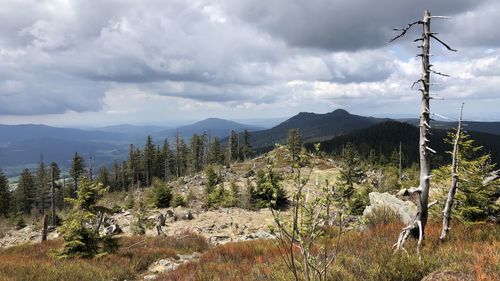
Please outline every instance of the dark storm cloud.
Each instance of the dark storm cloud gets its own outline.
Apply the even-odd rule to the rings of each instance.
[[[474,96],[475,77],[498,80],[498,52],[485,53],[485,48],[496,48],[500,42],[500,35],[495,23],[500,5],[495,0],[448,0],[444,1],[384,0],[278,0],[262,1],[204,0],[194,1],[176,0],[42,1],[6,0],[0,8],[0,115],[60,114],[69,111],[82,112],[107,110],[125,112],[130,108],[117,108],[104,102],[116,102],[112,95],[134,94],[134,88],[156,96],[182,98],[187,101],[217,103],[229,107],[239,104],[262,105],[294,105],[318,103],[343,99],[365,101],[372,98],[397,99],[406,94],[405,90],[395,94],[399,87],[406,86],[417,74],[414,59],[409,63],[411,40],[420,31],[416,30],[405,41],[386,46],[385,42],[395,34],[390,30],[421,18],[424,8],[430,8],[433,14],[454,16],[453,20],[445,23],[433,22],[433,27],[443,32],[442,36],[461,49],[463,60],[436,52],[440,61],[459,60],[450,69],[462,69],[474,60],[474,64],[459,81],[467,95]],[[480,97],[492,96],[485,87],[481,87]],[[437,64],[447,71],[445,63]],[[133,108],[134,104],[126,105],[120,106]],[[437,89],[445,92],[446,86]]]
[[[436,15],[447,15],[452,16],[472,9],[487,1],[453,0],[438,1],[432,0],[417,1],[411,0],[401,0],[397,1],[389,0],[370,1],[364,0],[319,0],[297,1],[282,0],[266,1],[253,1],[249,0],[237,1],[227,0],[226,5],[228,11],[236,14],[249,24],[258,26],[263,31],[282,39],[291,46],[321,48],[321,49],[351,51],[359,49],[374,48],[382,46],[392,35],[389,31],[393,28],[401,27],[413,20],[421,19],[424,8],[428,8]]]

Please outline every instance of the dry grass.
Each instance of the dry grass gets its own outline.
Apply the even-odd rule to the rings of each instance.
[[[407,246],[408,254],[401,252],[394,254],[391,247],[400,231],[403,225],[395,224],[375,226],[366,232],[349,232],[342,239],[342,250],[335,265],[331,269],[329,279],[337,280],[420,280],[431,272],[444,270],[464,273],[473,276],[477,280],[499,280],[500,272],[500,226],[487,224],[475,225],[455,225],[451,233],[449,241],[441,245],[437,241],[440,229],[438,225],[428,225],[427,240],[423,253],[423,259],[420,263],[414,250],[416,246],[415,241],[410,241]],[[293,280],[293,276],[288,271],[281,259],[277,248],[273,241],[253,241],[249,242],[226,244],[204,254],[201,258],[200,262],[183,265],[173,272],[163,275],[161,280]]]
[[[188,234],[184,238],[154,237],[125,237],[120,239],[121,248],[117,253],[96,259],[82,260],[59,260],[50,254],[61,246],[61,241],[50,241],[44,244],[17,246],[0,251],[0,280],[79,280],[132,280],[143,274],[151,263],[162,258],[174,257],[178,254],[197,252],[203,252],[199,262],[186,263],[174,271],[161,276],[160,280],[274,280],[294,280],[283,261],[274,241],[253,241],[227,244],[209,250],[204,238],[194,235]],[[477,280],[499,280],[500,272],[500,226],[490,224],[454,225],[447,242],[440,245],[438,240],[440,228],[438,224],[428,225],[426,243],[423,253],[423,259],[420,263],[415,252],[416,243],[410,239],[407,245],[408,254],[401,252],[394,254],[391,248],[403,226],[398,224],[377,225],[364,232],[349,232],[343,236],[341,250],[337,260],[330,270],[329,280],[420,280],[431,272],[442,271],[460,272],[472,276]]]
[[[196,235],[186,234],[181,238],[161,237],[157,238],[149,237],[126,237],[120,238],[120,250],[116,253],[99,258],[86,260],[78,259],[72,259],[60,260],[54,257],[52,253],[61,247],[61,241],[49,241],[43,244],[18,246],[6,249],[0,251],[0,280],[48,280],[80,281],[89,280],[129,280],[146,270],[151,263],[162,258],[174,257],[178,254],[207,251],[208,246],[204,238]]]

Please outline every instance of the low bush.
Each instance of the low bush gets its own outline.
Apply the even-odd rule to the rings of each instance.
[[[165,208],[170,206],[172,197],[172,188],[165,182],[158,178],[154,178],[152,182],[152,188],[150,194],[149,192],[149,196],[151,204],[158,208]]]

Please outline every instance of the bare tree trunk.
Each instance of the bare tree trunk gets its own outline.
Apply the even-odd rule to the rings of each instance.
[[[48,216],[46,213],[43,218],[43,225],[42,232],[42,236],[41,240],[42,242],[47,241],[48,231]]]
[[[90,159],[89,170],[89,176],[91,183],[93,180],[93,165],[92,154],[90,154],[90,158],[89,161]]]
[[[421,104],[419,153],[420,155],[420,198],[418,206],[419,216],[416,218],[420,228],[419,245],[420,247],[425,234],[425,228],[428,216],[428,200],[430,184],[430,156],[429,154],[431,150],[428,145],[429,142],[428,135],[430,128],[430,105],[429,101],[430,69],[429,57],[430,49],[430,12],[426,10],[423,17],[423,24],[422,59],[422,86],[421,90],[422,94]]]
[[[62,209],[65,210],[66,208],[65,200],[64,197],[65,199],[64,193],[67,192],[66,189],[66,176],[67,175],[63,174],[63,184],[62,201]]]
[[[402,144],[400,140],[399,147],[399,179],[398,181],[401,186],[402,180]]]
[[[55,202],[55,177],[54,168],[55,167],[51,166],[51,225],[54,226],[56,225],[56,221]]]
[[[463,103],[462,103],[458,125],[454,143],[452,156],[451,177],[452,180],[443,212],[443,224],[441,233],[440,238],[440,242],[444,242],[449,231],[449,225],[451,218],[451,212],[453,204],[454,197],[458,186],[459,175],[458,174],[458,153],[462,123]]]

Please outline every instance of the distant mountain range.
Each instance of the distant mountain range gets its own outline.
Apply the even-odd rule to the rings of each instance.
[[[89,129],[60,128],[43,125],[0,125],[0,167],[10,176],[18,174],[22,168],[27,167],[33,168],[42,156],[45,162],[56,161],[63,169],[67,169],[75,152],[82,154],[88,159],[92,156],[92,160],[96,166],[109,165],[116,160],[126,160],[129,144],[134,144],[141,147],[146,139],[147,135],[151,135],[156,143],[161,143],[166,137],[172,140],[178,130],[179,134],[187,140],[194,134],[210,133],[212,137],[216,136],[223,137],[227,136],[231,130],[240,131],[247,130],[251,131],[262,130],[262,127],[242,124],[232,121],[215,118],[210,118],[202,121],[175,129],[158,126],[139,126],[126,124]]]
[[[229,135],[232,129],[236,132],[240,132],[245,130],[252,131],[256,131],[263,130],[263,127],[248,125],[239,123],[232,121],[216,118],[209,118],[190,125],[184,126],[174,129],[165,130],[153,133],[153,137],[164,138],[166,137],[170,139],[174,138],[177,133],[185,138],[190,138],[194,134],[201,134],[205,133],[210,134],[211,137],[216,137],[223,138]]]
[[[382,125],[391,119],[368,117],[351,114],[344,110],[338,109],[332,112],[321,114],[302,112],[269,129],[258,126],[242,124],[237,122],[215,118],[211,118],[188,125],[175,128],[169,128],[158,126],[140,126],[123,124],[86,130],[69,128],[59,128],[42,125],[0,125],[0,168],[4,169],[8,175],[15,175],[24,167],[33,167],[39,160],[42,154],[46,162],[57,161],[63,169],[67,168],[74,153],[79,152],[87,157],[91,155],[96,166],[110,164],[116,160],[122,160],[126,159],[129,144],[143,145],[147,135],[151,135],[156,143],[161,143],[165,137],[172,141],[177,131],[187,140],[194,134],[210,133],[212,137],[217,136],[221,137],[224,143],[231,130],[238,132],[245,130],[251,131],[251,141],[254,148],[259,151],[273,147],[275,143],[285,143],[289,129],[298,128],[305,142],[312,142],[332,140],[332,146],[346,140],[340,136],[354,136],[349,133],[366,134],[368,139],[374,136],[380,141],[387,138],[404,136],[414,134],[415,127],[410,125],[399,130],[391,129],[395,132],[388,134]],[[473,137],[483,138],[484,142],[497,139],[492,134],[500,134],[500,122],[467,122],[467,130],[483,132],[489,134],[473,133]],[[435,128],[449,128],[454,127],[455,123],[439,122],[433,122]],[[493,149],[498,153],[500,148],[489,142],[487,147]],[[416,124],[414,119],[403,120],[410,124]],[[325,148],[330,142],[324,142]]]

